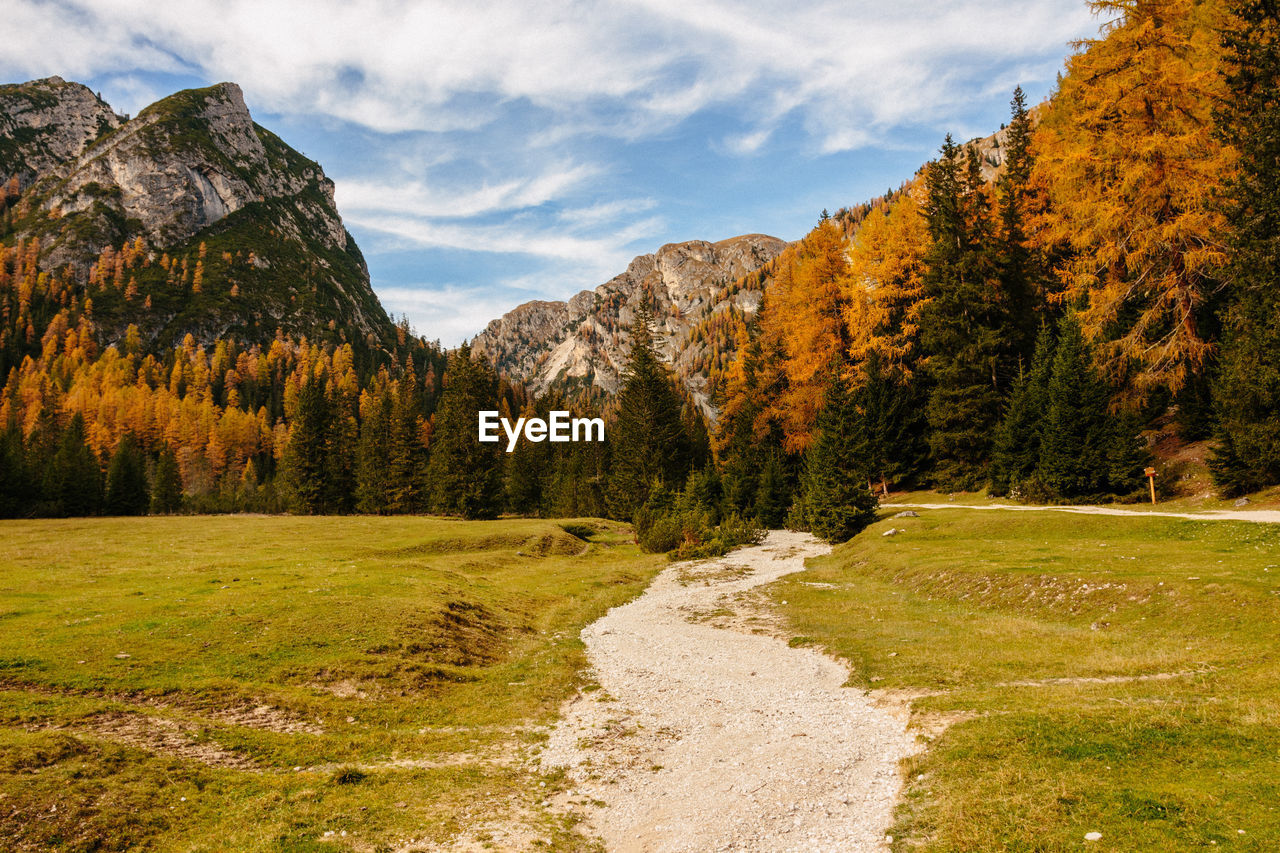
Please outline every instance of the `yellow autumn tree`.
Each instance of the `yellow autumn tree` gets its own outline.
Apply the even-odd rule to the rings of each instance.
[[[1139,399],[1161,385],[1175,391],[1204,366],[1213,348],[1201,324],[1209,295],[1219,286],[1218,272],[1223,263],[1225,222],[1217,207],[1217,195],[1234,164],[1235,153],[1214,134],[1213,110],[1225,92],[1219,33],[1226,14],[1222,0],[1095,0],[1090,6],[1106,20],[1100,37],[1068,61],[1068,71],[1035,136],[1037,183],[1047,188],[1047,211],[1036,232],[1042,248],[1067,255],[1058,272],[1063,289],[1058,297],[1080,308],[1085,331],[1097,344],[1098,359],[1114,382]]]
[[[853,237],[845,283],[844,316],[848,332],[848,351],[855,373],[874,355],[883,369],[900,382],[910,378],[917,358],[920,315],[929,301],[924,288],[924,257],[929,241],[926,222],[920,211],[919,195],[923,188],[918,179],[888,201],[880,203],[865,217]]]
[[[782,423],[787,451],[801,451],[808,447],[831,367],[848,347],[844,315],[844,302],[848,272],[847,242],[841,230],[831,219],[824,219],[817,227],[777,259],[775,278],[766,296],[766,308],[761,317],[761,340],[764,352],[775,358],[784,378],[781,391],[768,401],[764,414]]]

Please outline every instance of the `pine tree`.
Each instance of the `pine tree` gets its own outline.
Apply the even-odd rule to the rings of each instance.
[[[390,454],[393,401],[389,389],[383,388],[371,402],[360,425],[360,440],[357,455],[357,508],[361,513],[389,514],[391,505],[388,460]]]
[[[854,392],[855,403],[864,411],[858,443],[869,474],[878,487],[885,491],[894,484],[914,479],[925,467],[928,455],[928,447],[925,437],[926,424],[924,414],[925,390],[922,382],[916,377],[900,381],[882,367],[880,354],[873,352],[862,367],[865,377]]]
[[[1016,363],[1030,355],[1035,333],[1037,290],[1042,271],[1041,258],[1028,245],[1026,217],[1034,159],[1032,144],[1032,124],[1023,89],[1019,85],[1014,91],[1004,153],[1004,171],[998,182],[998,202],[1002,227],[999,249],[999,272],[1009,326],[1006,335],[1009,346],[1009,363]]]
[[[0,436],[0,518],[15,518],[34,511],[37,498],[36,487],[28,467],[21,426],[12,420]]]
[[[119,516],[141,515],[146,512],[148,504],[148,491],[143,457],[132,434],[126,433],[122,438],[108,465],[104,510],[108,515]]]
[[[160,451],[156,464],[151,492],[150,511],[154,514],[167,514],[176,512],[181,508],[182,494],[182,485],[177,458],[170,447],[166,446]]]
[[[102,492],[102,476],[99,461],[87,444],[84,418],[77,412],[62,431],[57,448],[45,469],[44,493],[51,506],[51,514],[75,517],[97,514],[101,508]]]
[[[1035,475],[1052,496],[1068,500],[1132,493],[1139,484],[1140,473],[1148,457],[1137,436],[1139,422],[1137,412],[1110,413],[1108,407],[1110,389],[1097,374],[1078,321],[1072,314],[1060,321],[1052,372],[1047,388],[1044,414],[1040,429],[1040,456]]]
[[[509,456],[506,472],[505,492],[507,505],[512,512],[522,515],[533,515],[537,513],[542,499],[547,466],[548,444],[521,441]],[[536,407],[531,404],[522,409],[521,416],[528,418],[540,416]]]
[[[1233,228],[1232,261],[1228,271],[1232,296],[1224,313],[1224,336],[1215,396],[1218,420],[1217,445],[1211,464],[1216,482],[1227,494],[1234,495],[1280,483],[1280,104],[1274,94],[1280,87],[1280,7],[1272,0],[1245,0],[1238,5],[1235,25],[1226,32],[1225,43],[1235,70],[1227,80],[1230,92],[1222,122],[1226,139],[1240,150],[1240,172],[1230,188],[1229,220]]]
[[[1029,370],[1025,371],[1014,386],[996,436],[991,469],[991,486],[994,494],[1008,494],[1017,490],[1031,479],[1039,464],[1040,454],[1040,431],[1047,404],[1048,388],[1054,365],[1055,340],[1052,328],[1046,325],[1041,328]]]
[[[611,472],[608,497],[610,512],[616,518],[629,519],[644,502],[653,483],[681,483],[690,469],[690,446],[682,421],[682,403],[667,369],[658,358],[652,339],[652,316],[646,305],[637,309],[631,333],[631,344],[627,369],[617,396],[617,415],[610,438]]]
[[[331,422],[331,413],[322,378],[312,377],[299,388],[296,411],[291,425],[288,443],[281,465],[281,473],[295,511],[306,514],[322,513],[326,511],[326,477],[330,470],[328,454],[328,433]]]
[[[934,481],[944,489],[976,489],[984,482],[994,429],[999,415],[1002,359],[1009,347],[1002,336],[1007,328],[1000,298],[998,271],[992,251],[990,215],[975,153],[969,150],[964,175],[961,171],[961,149],[947,136],[939,159],[929,166],[927,174],[928,201],[925,210],[932,243],[926,256],[926,289],[932,298],[922,318],[922,342],[931,384],[927,412]]]
[[[865,443],[859,440],[866,432],[864,417],[838,368],[829,381],[823,407],[819,414],[816,436],[806,453],[803,480],[803,500],[805,520],[816,535],[832,543],[845,542],[874,521],[878,502],[868,489],[868,469],[865,457]]]
[[[435,415],[427,473],[433,511],[470,519],[495,518],[501,509],[503,449],[501,443],[481,443],[478,439],[478,412],[497,409],[498,382],[487,362],[473,357],[469,345],[463,345],[450,358],[444,389]]]

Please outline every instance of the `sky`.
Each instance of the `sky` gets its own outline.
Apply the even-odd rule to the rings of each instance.
[[[179,89],[232,80],[240,85],[255,120],[322,165],[335,184],[339,211],[369,263],[373,287],[392,317],[407,316],[418,333],[451,346],[480,332],[488,321],[531,299],[566,299],[623,271],[631,259],[671,242],[764,233],[794,241],[805,234],[824,210],[853,205],[899,185],[935,154],[947,132],[960,141],[992,133],[1007,117],[1012,89],[1021,84],[1033,104],[1049,95],[1074,41],[1096,35],[1100,24],[1082,0],[989,0],[783,3],[770,0],[559,0],[244,0],[145,2],[137,0],[5,0],[6,38],[0,48],[0,83],[55,75],[87,84],[121,113],[131,114]]]

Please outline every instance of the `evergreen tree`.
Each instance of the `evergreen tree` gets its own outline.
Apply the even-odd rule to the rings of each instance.
[[[1040,457],[1035,476],[1054,497],[1070,500],[1131,493],[1138,487],[1147,455],[1138,438],[1139,417],[1136,412],[1109,413],[1110,389],[1097,374],[1078,322],[1072,314],[1060,321],[1052,372],[1045,397],[1045,408],[1040,431]]]
[[[883,369],[880,355],[873,351],[864,365],[865,379],[855,393],[856,404],[862,408],[861,434],[856,439],[869,475],[880,489],[887,490],[891,485],[912,479],[923,469],[928,455],[925,433],[924,405],[925,393],[921,382],[917,379],[898,381]]]
[[[388,451],[385,462],[387,485],[388,511],[395,513],[407,513],[425,510],[430,502],[426,485],[428,453],[420,438],[420,403],[414,378],[411,373],[408,378],[398,384],[389,420]]]
[[[864,416],[840,371],[834,370],[817,421],[818,433],[806,453],[803,480],[803,514],[810,528],[815,534],[832,543],[845,542],[874,521],[878,502],[868,488],[868,470],[865,456],[865,442],[859,439],[866,435]]]
[[[1228,271],[1233,295],[1224,313],[1224,332],[1215,398],[1218,418],[1217,445],[1211,464],[1217,484],[1228,494],[1238,494],[1280,483],[1280,104],[1275,95],[1280,86],[1280,7],[1272,0],[1245,0],[1237,5],[1235,22],[1224,38],[1234,70],[1228,77],[1228,108],[1220,119],[1227,140],[1240,151],[1239,174],[1231,186],[1227,214],[1233,229],[1232,260]]]
[[[132,434],[126,433],[121,439],[109,462],[106,482],[105,509],[106,514],[116,516],[142,515],[146,512],[149,500],[144,461],[143,456]]]
[[[782,527],[794,498],[793,477],[789,475],[786,455],[778,444],[765,449],[763,456],[763,466],[759,473],[758,486],[754,498],[754,516],[765,529],[776,529]]]
[[[483,443],[478,440],[478,413],[483,410],[497,410],[498,382],[487,362],[473,357],[469,346],[464,344],[451,357],[446,375],[446,383],[435,415],[427,473],[433,511],[470,519],[493,518],[500,512],[502,500],[502,470],[504,451],[501,442]]]
[[[680,483],[690,470],[690,445],[682,420],[682,402],[667,369],[658,358],[652,339],[652,315],[646,305],[637,310],[631,333],[631,345],[628,364],[617,398],[618,411],[611,438],[611,475],[608,498],[610,511],[615,518],[629,519],[644,502],[653,483]]]
[[[99,461],[86,442],[84,418],[77,412],[62,432],[57,448],[45,469],[44,495],[51,506],[51,514],[72,517],[94,515],[100,511],[102,496],[102,477]]]
[[[327,511],[326,499],[327,495],[326,477],[331,471],[328,451],[331,414],[322,378],[312,377],[302,385],[298,392],[297,407],[291,426],[288,443],[282,461],[282,475],[295,511],[306,514],[317,514]]]
[[[177,458],[171,449],[167,445],[161,450],[156,462],[151,492],[150,511],[154,514],[167,514],[176,512],[181,508],[182,494],[182,485]]]
[[[20,517],[35,511],[38,494],[28,467],[21,426],[12,420],[0,436],[0,518],[11,518]]]
[[[390,453],[393,404],[390,390],[384,387],[371,402],[360,426],[360,440],[357,455],[357,509],[364,513],[384,514],[391,512],[390,480],[388,461]]]
[[[1005,300],[1009,326],[1006,333],[1011,364],[1029,356],[1035,333],[1037,291],[1042,268],[1036,253],[1028,246],[1026,216],[1034,159],[1032,148],[1032,122],[1023,91],[1019,85],[1014,91],[1004,153],[1004,171],[998,182],[999,211],[1002,225],[999,250],[1000,281]]]
[[[961,171],[961,149],[947,136],[939,159],[930,165],[927,174],[928,198],[925,211],[932,243],[926,255],[925,287],[932,298],[922,317],[922,342],[931,386],[926,410],[935,483],[945,489],[976,489],[985,479],[994,429],[999,416],[1001,362],[1009,347],[1003,337],[1006,328],[986,197],[975,152],[970,148],[964,175]]]
[[[522,515],[532,515],[537,513],[542,499],[547,462],[547,444],[521,441],[509,456],[506,472],[505,488],[507,505],[512,512]],[[536,407],[530,404],[521,412],[521,416],[528,418],[540,416]]]
[[[1018,380],[1011,394],[996,437],[991,468],[991,487],[995,494],[1008,494],[1027,482],[1038,468],[1040,456],[1040,431],[1047,404],[1048,388],[1054,365],[1055,341],[1052,328],[1045,324],[1040,330],[1030,367]]]
[[[323,506],[326,513],[345,513],[354,510],[357,487],[357,459],[359,440],[359,430],[354,411],[354,401],[347,399],[340,392],[336,392],[330,406],[329,424],[325,438],[325,463],[323,481]]]

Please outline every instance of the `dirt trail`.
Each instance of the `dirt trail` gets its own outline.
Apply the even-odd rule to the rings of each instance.
[[[881,509],[958,509],[1024,511],[1051,511],[1083,514],[1142,517],[1146,516],[1167,517],[1206,521],[1242,521],[1260,523],[1280,523],[1280,510],[1210,510],[1194,512],[1178,512],[1151,510],[1127,510],[1111,507],[1085,505],[1081,506],[1034,506],[999,504],[971,505],[952,503],[881,503]]]
[[[733,602],[733,597],[802,568],[804,558],[825,553],[829,548],[805,533],[773,532],[761,546],[740,550],[718,560],[672,565],[636,601],[615,609],[582,632],[599,689],[573,699],[542,754],[543,769],[565,766],[576,785],[564,806],[584,812],[590,829],[604,838],[608,850],[627,851],[870,851],[886,849],[885,836],[900,787],[898,761],[915,749],[915,738],[907,734],[905,710],[880,706],[865,692],[841,686],[849,677],[845,665],[810,648],[792,648],[775,637],[715,627],[701,620]]]

